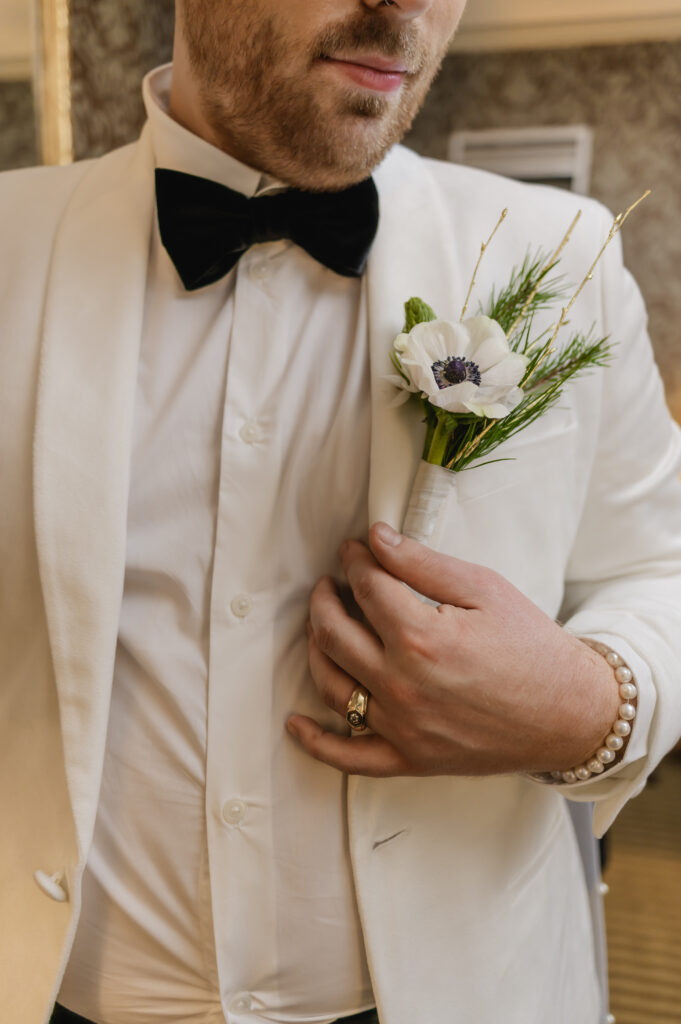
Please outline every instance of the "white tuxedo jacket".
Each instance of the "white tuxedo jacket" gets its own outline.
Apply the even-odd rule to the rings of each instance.
[[[139,142],[91,163],[8,173],[0,179],[0,395],[2,418],[0,441],[0,803],[4,823],[0,843],[0,997],[3,1019],[18,1024],[45,1024],[59,989],[80,907],[80,880],[94,829],[123,582],[132,418],[150,236],[155,213],[151,149],[145,132]],[[618,343],[613,366],[579,380],[561,405],[507,444],[515,460],[468,471],[459,478],[437,528],[440,549],[498,569],[546,611],[579,632],[623,641],[651,670],[657,696],[646,756],[610,779],[571,789],[574,799],[596,799],[597,829],[603,831],[681,732],[681,507],[679,434],[669,421],[646,335],[643,306],[614,245],[576,307],[571,325],[608,334]],[[352,863],[373,984],[382,1024],[594,1024],[600,1013],[587,895],[574,835],[561,792],[515,776],[350,781],[348,797]],[[442,317],[457,319],[480,244],[505,205],[511,213],[480,272],[477,297],[485,299],[529,249],[554,247],[574,215],[575,197],[421,159],[397,148],[376,174],[383,215],[367,273],[372,371],[370,518],[401,524],[424,434],[418,411],[390,407],[388,348],[402,325],[402,303],[413,294],[426,299]],[[564,261],[567,274],[579,281],[609,228],[609,216],[586,200],[585,216]],[[55,899],[35,882],[34,872],[57,875],[65,901]]]

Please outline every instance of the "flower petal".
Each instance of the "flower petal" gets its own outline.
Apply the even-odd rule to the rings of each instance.
[[[415,390],[423,392],[427,395],[431,396],[437,393],[439,389],[431,368],[431,364],[406,358],[403,354],[402,359],[402,366],[408,374]]]
[[[411,383],[406,381],[400,374],[387,374],[382,379],[395,387],[411,392],[416,390]]]
[[[411,393],[409,390],[401,390],[396,392],[392,400],[387,404],[387,408],[392,409],[400,406],[409,400]]]
[[[469,358],[476,362],[482,373],[509,354],[510,349],[504,331],[497,322],[486,316],[480,316],[466,320],[463,325],[469,333],[470,341]]]
[[[484,417],[492,419],[503,419],[509,412],[504,405],[498,403],[496,404],[482,405],[473,401],[466,404],[467,410],[480,417]]]
[[[471,343],[468,332],[463,325],[441,320],[436,320],[414,326],[404,342],[404,335],[397,340],[401,346],[400,361],[415,387],[431,396],[439,391],[432,370],[432,365],[451,356],[465,357]]]
[[[453,355],[463,357],[470,346],[469,335],[463,325],[441,320],[436,320],[414,326],[408,337],[408,343],[403,350],[408,358],[418,359],[429,364]]]
[[[523,399],[526,395],[521,388],[517,387],[509,389],[505,388],[485,388],[481,387],[471,401],[466,403],[468,409],[476,415],[497,419],[506,417]]]
[[[481,376],[481,384],[500,387],[512,387],[520,383],[526,372],[528,360],[526,356],[510,351],[506,356],[497,363],[484,371]]]
[[[429,396],[431,403],[436,406],[452,413],[464,413],[468,411],[467,402],[472,401],[479,389],[472,381],[465,381],[443,389],[437,389],[435,394]]]

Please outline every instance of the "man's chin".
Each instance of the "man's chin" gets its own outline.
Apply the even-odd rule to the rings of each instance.
[[[298,186],[310,190],[329,190],[346,188],[367,178],[383,160],[390,149],[401,140],[409,125],[395,123],[393,111],[370,110],[365,107],[360,111],[345,111],[340,117],[324,119],[327,126],[335,122],[336,130],[327,130],[324,146],[316,150],[312,150],[297,160]]]
[[[366,179],[383,160],[386,154],[397,139],[368,147],[358,131],[354,139],[349,132],[342,146],[336,151],[326,152],[323,159],[311,157],[296,167],[291,167],[287,176],[288,184],[310,191],[330,191],[348,188]]]

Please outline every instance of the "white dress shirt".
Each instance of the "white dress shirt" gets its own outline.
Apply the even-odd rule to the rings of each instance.
[[[225,279],[192,294],[185,291],[155,229],[152,239],[136,404],[125,583],[102,787],[94,840],[84,881],[82,914],[59,1002],[99,1024],[287,1022],[326,1022],[374,1005],[350,872],[344,775],[309,758],[285,731],[286,717],[295,709],[343,732],[345,723],[321,703],[309,674],[305,628],[311,588],[323,573],[340,574],[336,550],[345,537],[367,537],[370,388],[363,282],[338,276],[288,242],[255,245]],[[210,178],[250,196],[279,187],[181,127],[167,115],[171,68],[150,73],[143,86],[157,165]]]

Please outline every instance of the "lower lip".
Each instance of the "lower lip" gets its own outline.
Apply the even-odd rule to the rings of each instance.
[[[361,87],[385,93],[393,92],[400,88],[405,78],[405,72],[387,72],[346,61],[328,59],[323,62],[335,67]]]

